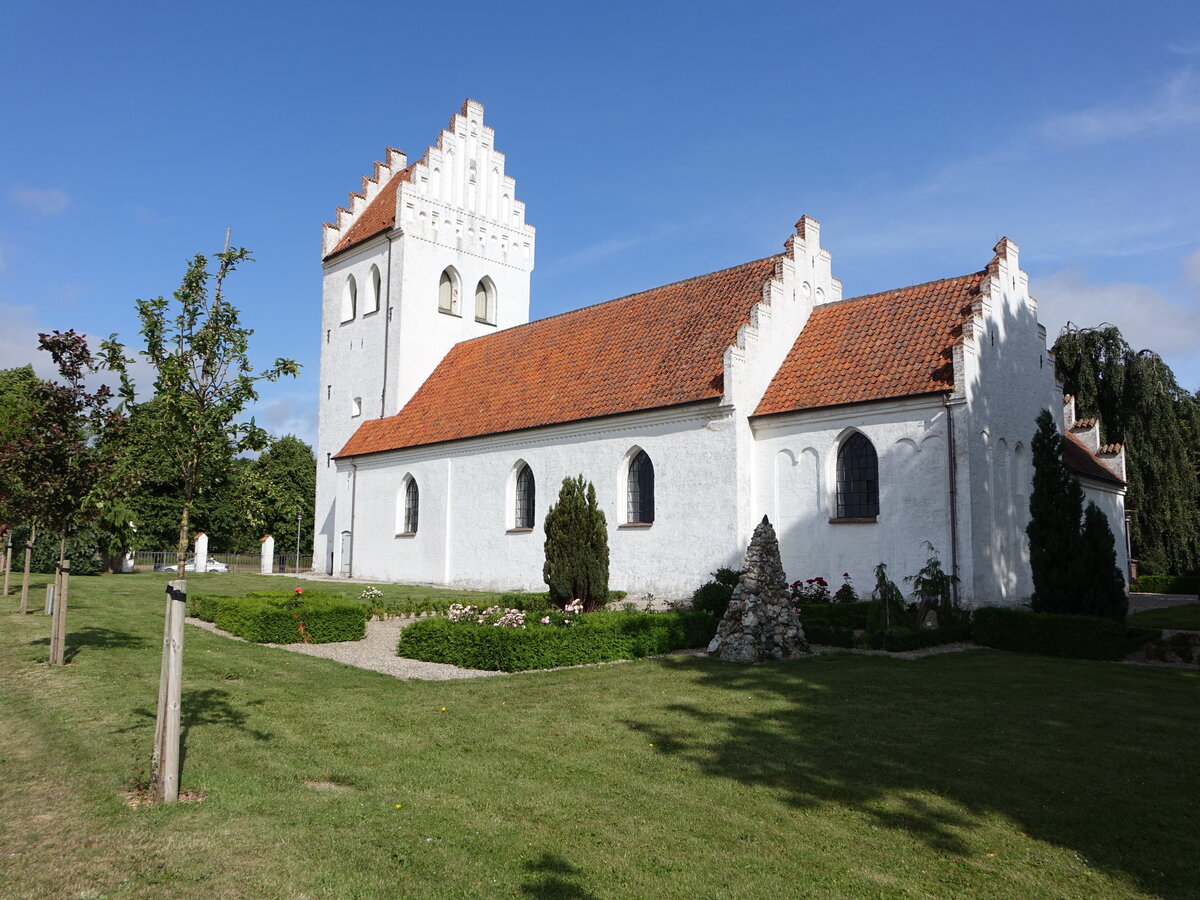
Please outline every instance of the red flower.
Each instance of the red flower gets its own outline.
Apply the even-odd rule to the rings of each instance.
[[[297,588],[293,591],[297,594],[303,594],[303,589],[301,588]]]
[[[843,574],[843,578],[849,579],[848,578],[850,577],[848,572],[844,573]]]

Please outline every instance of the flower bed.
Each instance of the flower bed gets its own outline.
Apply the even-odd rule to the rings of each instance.
[[[681,611],[656,613],[599,611],[584,615],[553,611],[539,618],[524,616],[519,610],[494,608],[487,610],[461,607],[456,619],[430,619],[417,622],[402,630],[397,651],[403,657],[483,670],[523,671],[639,657],[705,645],[715,633],[718,620],[706,611]]]
[[[261,643],[324,643],[359,640],[364,637],[369,610],[365,605],[332,594],[306,593],[298,589],[294,592],[254,592],[240,598],[221,596],[194,595],[189,601],[189,614],[213,623],[219,628],[250,641]]]

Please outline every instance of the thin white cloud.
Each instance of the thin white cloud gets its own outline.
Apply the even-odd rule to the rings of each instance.
[[[1057,115],[1043,122],[1039,129],[1042,135],[1058,143],[1073,144],[1093,144],[1128,138],[1153,136],[1200,124],[1200,82],[1190,68],[1175,75],[1149,97],[1138,97],[1122,103],[1101,104],[1088,109]]]
[[[1195,285],[1200,286],[1200,246],[1184,258],[1183,265],[1183,277],[1186,284]]]
[[[51,216],[63,212],[70,204],[70,198],[66,191],[60,188],[34,188],[23,186],[14,186],[10,192],[10,197],[14,202],[23,207],[44,216]]]
[[[256,419],[257,424],[265,429],[275,437],[292,434],[315,446],[317,426],[317,412],[315,398],[303,397],[290,394],[274,398],[264,398],[249,411]],[[270,385],[263,385],[263,393],[270,393]]]
[[[1200,55],[1200,40],[1188,42],[1174,42],[1167,45],[1167,49],[1171,53],[1179,55]]]
[[[1038,281],[1033,287],[1039,302],[1039,318],[1046,327],[1048,340],[1052,342],[1068,321],[1080,327],[1094,327],[1105,322],[1117,326],[1126,340],[1135,350],[1151,349],[1163,356],[1174,369],[1180,366],[1191,368],[1200,358],[1200,296],[1185,298],[1170,298],[1150,286],[1132,283],[1107,284],[1091,281],[1081,268],[1070,268]]]

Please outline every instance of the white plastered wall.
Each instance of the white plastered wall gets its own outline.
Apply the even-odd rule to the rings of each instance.
[[[735,516],[733,428],[728,411],[713,403],[688,406],[372,456],[338,463],[338,532],[349,529],[350,492],[356,491],[354,573],[358,577],[497,590],[545,590],[542,574],[545,514],[558,495],[563,478],[580,474],[593,482],[609,527],[610,587],[627,591],[634,600],[648,593],[662,599],[687,597],[716,567],[740,563]],[[654,465],[656,519],[651,527],[626,527],[626,469],[632,449],[644,449]],[[528,463],[536,480],[535,527],[530,531],[513,533],[511,476],[518,461]],[[421,499],[420,527],[415,537],[396,536],[396,517],[404,476],[417,478]]]

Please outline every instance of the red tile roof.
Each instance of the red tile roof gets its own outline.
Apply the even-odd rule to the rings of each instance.
[[[799,410],[945,391],[953,388],[952,347],[979,291],[985,271],[816,306],[754,414],[767,415]]]
[[[396,194],[400,184],[411,180],[415,162],[407,167],[394,174],[348,229],[339,242],[324,259],[328,259],[381,233],[395,226],[396,208]]]
[[[1126,482],[1109,470],[1084,443],[1069,431],[1065,435],[1062,443],[1063,459],[1067,467],[1079,475],[1124,486]]]
[[[770,257],[512,328],[455,345],[398,415],[364,422],[337,455],[341,458],[720,398],[723,394],[724,350],[735,341],[738,328],[748,321],[752,306],[762,299],[764,285],[775,273],[778,257]]]

